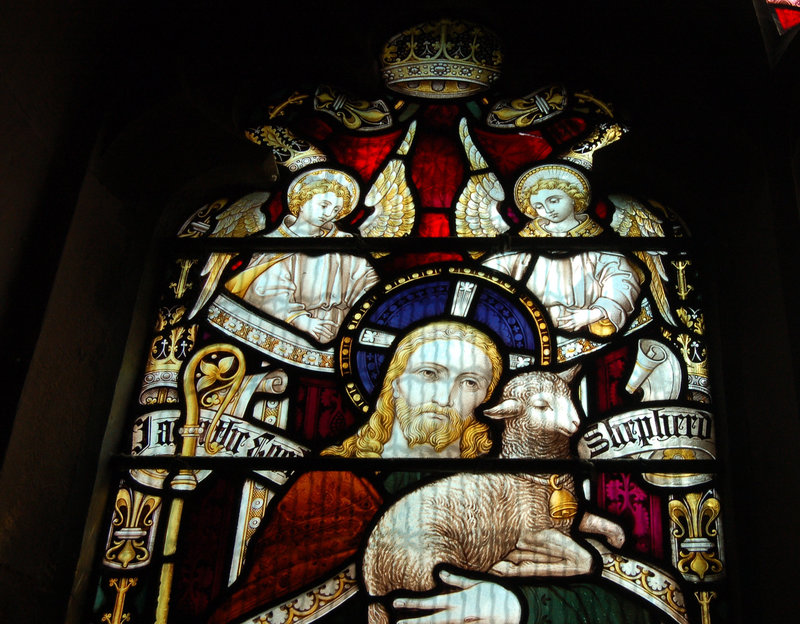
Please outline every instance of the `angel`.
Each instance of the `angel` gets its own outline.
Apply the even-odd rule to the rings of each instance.
[[[491,256],[483,264],[523,282],[544,304],[557,328],[572,332],[584,330],[601,337],[609,336],[622,329],[635,311],[645,275],[621,253],[591,250],[568,256],[535,256],[528,253],[512,252]],[[525,172],[516,183],[514,193],[517,207],[532,220],[520,231],[520,236],[537,237],[587,237],[599,235],[604,229],[585,212],[590,202],[590,187],[588,179],[578,170],[565,164],[549,164],[534,167]],[[639,235],[664,235],[656,228],[658,220],[640,206],[628,203],[620,208],[612,227],[624,236],[633,234],[633,224],[639,224]],[[670,322],[671,317],[662,282],[667,276],[648,252],[636,252],[652,271],[651,290],[659,308]]]
[[[286,323],[324,344],[333,340],[344,318],[356,301],[378,281],[378,276],[365,258],[335,252],[317,256],[285,252],[264,252],[254,254],[245,268],[224,284],[225,291],[252,305],[261,312]],[[358,203],[359,189],[356,180],[344,172],[327,168],[316,168],[300,174],[291,182],[287,191],[288,214],[274,230],[266,233],[264,237],[317,237],[338,238],[352,235],[338,229],[335,222],[350,213]],[[196,313],[212,295],[225,267],[232,256],[228,254],[213,254],[201,273],[208,277],[192,313]],[[258,219],[246,216],[249,210],[235,204],[219,218],[221,223],[236,217],[237,222],[258,224]]]

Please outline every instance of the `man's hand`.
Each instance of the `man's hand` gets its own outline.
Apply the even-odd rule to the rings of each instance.
[[[398,598],[393,603],[394,609],[412,609],[435,610],[436,613],[414,618],[399,620],[397,624],[462,624],[467,623],[520,624],[522,611],[519,600],[513,592],[494,582],[476,580],[443,571],[438,575],[442,581],[458,590],[451,593],[445,593],[423,598]]]
[[[568,331],[577,331],[584,327],[589,325],[606,317],[605,312],[599,308],[592,308],[588,309],[572,307],[567,307],[564,312],[557,320],[557,326]]]
[[[336,325],[333,321],[313,318],[311,316],[303,315],[296,318],[292,323],[299,329],[310,334],[316,338],[321,342],[328,342],[334,339],[336,334]]]
[[[515,549],[508,554],[503,561],[498,562],[488,571],[499,576],[518,577],[541,576],[556,576],[561,577],[581,575],[590,573],[594,564],[591,553],[570,537],[555,529],[546,529],[537,532],[525,540],[520,540]]]

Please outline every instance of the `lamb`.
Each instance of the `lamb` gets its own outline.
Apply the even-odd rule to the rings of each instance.
[[[570,531],[577,508],[571,475],[495,474],[457,474],[421,487],[402,498],[386,511],[370,534],[363,558],[362,573],[365,586],[371,596],[383,596],[395,590],[426,591],[435,587],[434,568],[440,564],[447,564],[462,570],[486,572],[499,576],[571,576],[590,572],[593,562],[592,554],[571,538]],[[505,386],[500,404],[483,412],[488,418],[505,420],[500,458],[562,459],[570,456],[569,437],[577,432],[580,420],[571,398],[568,384],[580,369],[576,367],[562,373],[537,371],[520,374]],[[619,547],[625,539],[619,526],[601,517],[585,512],[579,527],[582,531],[605,534],[611,545]],[[388,623],[388,614],[382,604],[375,602],[369,606],[369,624]]]

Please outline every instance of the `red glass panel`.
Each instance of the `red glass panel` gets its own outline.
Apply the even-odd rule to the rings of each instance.
[[[492,133],[476,128],[472,130],[474,138],[481,148],[482,153],[491,158],[496,169],[502,176],[510,176],[524,166],[545,158],[552,152],[552,148],[538,131],[515,134],[502,134]]]
[[[560,144],[576,137],[586,130],[587,125],[585,120],[578,118],[563,118],[556,121],[548,127],[548,131]]]
[[[601,200],[597,202],[595,208],[595,212],[596,216],[600,219],[605,219],[608,213],[608,205],[603,201]]]
[[[624,399],[621,393],[624,388],[626,379],[625,375],[629,348],[625,346],[615,350],[607,352],[597,360],[597,405],[598,413],[602,413],[623,403]]]
[[[361,176],[363,181],[368,181],[373,177],[400,137],[402,130],[398,130],[384,135],[355,136],[345,135],[333,136],[326,145],[337,160],[354,168]]]
[[[301,378],[298,393],[294,430],[306,442],[323,441],[339,437],[356,422],[352,411],[342,402],[343,396],[334,380],[307,378]]]
[[[176,592],[172,599],[172,615],[178,621],[193,621],[204,612],[210,603],[227,585],[228,570],[226,563],[229,559],[226,552],[227,542],[225,538],[235,518],[238,508],[235,485],[231,482],[218,478],[202,496],[187,497],[184,504],[180,554],[175,567],[175,584]]]
[[[425,237],[449,236],[449,221],[446,214],[429,212],[420,215],[419,224],[419,235]]]
[[[453,203],[457,192],[463,181],[464,175],[463,152],[460,145],[449,136],[443,135],[435,135],[419,132],[416,140],[412,166],[412,179],[418,191],[422,207],[449,208]],[[436,235],[448,235],[449,230],[445,229],[439,234],[421,234],[425,236]]]
[[[267,205],[266,212],[270,220],[273,225],[279,222],[284,209],[282,199],[282,193],[278,192],[270,200]]]
[[[775,11],[780,23],[784,30],[788,30],[796,26],[800,25],[800,10],[784,8],[776,8]]]
[[[455,105],[428,105],[423,111],[421,117],[426,126],[439,128],[454,127],[461,115],[460,109]]]

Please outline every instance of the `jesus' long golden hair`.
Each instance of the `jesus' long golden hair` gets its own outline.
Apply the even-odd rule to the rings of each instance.
[[[482,350],[490,360],[492,368],[492,376],[484,402],[490,397],[500,378],[502,371],[502,358],[495,344],[486,334],[466,324],[449,321],[441,321],[417,328],[401,339],[386,373],[375,411],[366,424],[361,427],[356,434],[348,438],[340,445],[332,446],[322,451],[322,455],[364,458],[379,458],[391,435],[395,417],[395,403],[392,384],[397,377],[403,373],[412,354],[422,345],[437,340],[461,340]],[[461,457],[470,458],[487,453],[491,447],[488,426],[470,417],[462,433],[460,447]]]

